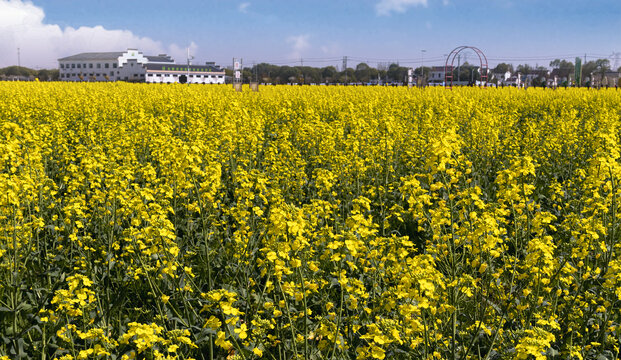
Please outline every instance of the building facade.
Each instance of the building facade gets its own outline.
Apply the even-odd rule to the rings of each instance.
[[[141,52],[136,49],[129,49],[124,52],[105,52],[83,53],[59,59],[59,77],[61,81],[128,81],[137,82],[144,81],[144,65],[150,62],[149,58],[153,58],[156,61],[166,61],[170,63],[174,63],[173,59],[162,54],[156,57],[144,56]]]
[[[202,65],[175,64],[174,60],[166,54],[160,54],[156,56],[145,55],[136,49],[129,49],[124,52],[107,52],[83,53],[58,59],[59,63],[59,80],[64,81],[116,81],[162,83],[178,83],[223,84],[225,80],[225,72],[213,63]]]
[[[145,81],[148,83],[184,83],[207,84],[225,84],[225,71],[214,65],[200,65],[160,64],[149,63],[145,65],[146,73]]]

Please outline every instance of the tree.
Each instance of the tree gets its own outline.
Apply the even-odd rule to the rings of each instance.
[[[370,67],[365,63],[359,63],[356,67],[355,72],[355,76],[358,81],[365,83],[369,82],[369,71]]]
[[[505,73],[508,71],[512,73],[514,72],[513,64],[501,63],[497,65],[493,70],[494,73]]]
[[[556,59],[552,61],[549,64],[553,69],[568,70],[571,72],[575,71],[574,70],[574,65],[572,62],[564,60],[564,59]]]
[[[402,67],[397,64],[393,63],[389,67],[387,71],[387,76],[389,80],[389,81],[400,82],[404,82],[406,78],[408,69],[404,67]]]
[[[37,78],[41,81],[47,81],[51,80],[51,75],[52,77],[51,71],[46,69],[41,69],[43,70],[39,70],[37,74]]]
[[[516,70],[522,74],[525,75],[530,74],[534,70],[532,66],[528,64],[521,64],[519,65],[518,65]]]
[[[339,83],[352,83],[356,82],[355,70],[352,68],[347,68],[346,70],[339,73],[338,80]]]
[[[600,59],[596,60],[596,71],[597,69],[599,73],[603,75],[609,70],[610,70],[610,61],[607,59]]]
[[[330,83],[334,82],[335,81],[338,74],[338,72],[334,66],[328,66],[323,68],[321,72],[323,79],[323,81]]]
[[[582,70],[583,78],[589,77],[590,81],[590,84],[592,84],[594,79],[591,77],[596,77],[593,75],[599,75],[600,81],[604,77],[606,72],[610,69],[610,61],[607,59],[596,59],[598,60],[588,62],[583,65]]]

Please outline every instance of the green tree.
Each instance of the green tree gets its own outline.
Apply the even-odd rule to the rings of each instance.
[[[331,83],[335,82],[336,79],[338,75],[338,73],[337,69],[333,66],[329,66],[322,68],[321,72],[322,76],[324,82]]]
[[[356,67],[355,72],[355,76],[358,81],[365,83],[369,82],[369,69],[370,67],[365,63],[359,63]]]
[[[508,71],[512,73],[514,72],[514,69],[512,64],[505,63],[501,63],[497,65],[493,70],[494,73],[505,73]]]

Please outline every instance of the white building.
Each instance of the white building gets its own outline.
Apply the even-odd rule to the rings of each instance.
[[[493,78],[497,79],[498,81],[498,85],[502,85],[502,84],[506,85],[512,75],[510,71],[505,71],[507,72],[496,72],[492,74]]]
[[[163,83],[199,83],[203,84],[218,83],[223,84],[225,80],[225,72],[213,63],[202,65],[175,64],[174,60],[168,55],[162,54],[155,56],[144,55],[136,49],[129,49],[124,52],[109,52],[83,53],[59,59],[59,76],[61,81],[117,81]]]
[[[137,82],[144,81],[145,75],[144,65],[151,62],[162,63],[174,63],[173,59],[165,55],[151,56],[145,56],[139,51],[135,49],[129,49],[124,52],[105,52],[83,53],[59,59],[59,75],[61,81],[115,81],[119,80]]]
[[[445,66],[433,66],[432,68],[431,66],[428,82],[430,84],[443,84],[445,80]],[[450,72],[452,68],[452,66],[448,66]]]
[[[185,83],[208,84],[225,84],[225,71],[216,66],[215,63],[209,63],[206,65],[197,65],[163,64],[149,63],[145,65],[146,73],[145,81],[148,83]]]

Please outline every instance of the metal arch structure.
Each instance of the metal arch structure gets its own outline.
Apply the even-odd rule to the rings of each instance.
[[[488,74],[488,62],[486,57],[484,53],[479,49],[475,47],[471,46],[459,46],[450,52],[446,59],[444,71],[445,75],[445,88],[452,89],[453,85],[453,73],[455,58],[463,51],[469,49],[474,51],[479,58],[480,62],[481,77],[481,81],[484,81],[485,86],[487,86]]]

